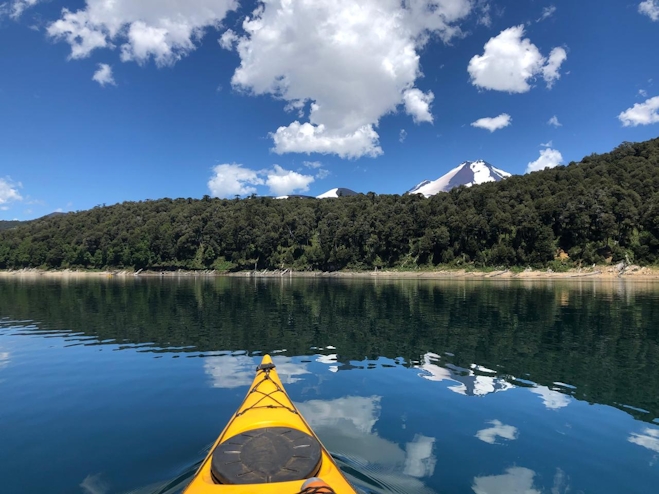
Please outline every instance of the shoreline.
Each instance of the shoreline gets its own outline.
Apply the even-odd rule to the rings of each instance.
[[[607,265],[584,269],[573,269],[560,273],[543,270],[527,270],[520,272],[514,272],[510,270],[484,271],[450,270],[424,271],[341,271],[333,272],[280,270],[244,271],[231,273],[212,271],[136,271],[119,270],[105,271],[24,269],[20,270],[0,270],[0,278],[22,278],[31,279],[116,278],[120,279],[141,277],[148,278],[203,278],[226,277],[249,278],[320,278],[361,279],[417,279],[440,280],[582,280],[614,280],[659,281],[659,268],[651,267],[628,266],[624,267]]]

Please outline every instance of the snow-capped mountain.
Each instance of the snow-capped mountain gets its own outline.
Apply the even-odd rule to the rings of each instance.
[[[352,196],[358,195],[358,193],[350,189],[344,188],[334,188],[316,197],[318,198],[316,199],[334,198]]]
[[[417,193],[417,191],[423,187],[432,183],[430,180],[424,180],[413,188],[408,191],[407,193],[410,194]]]
[[[425,180],[407,192],[410,194],[422,194],[426,197],[432,196],[440,192],[446,192],[457,186],[464,185],[468,187],[477,184],[498,181],[511,176],[511,174],[502,170],[496,168],[483,160],[473,162],[471,161],[466,161],[450,171],[445,175],[434,181]]]

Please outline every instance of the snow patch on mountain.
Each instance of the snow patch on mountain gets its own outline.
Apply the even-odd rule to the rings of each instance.
[[[288,195],[278,196],[274,197],[274,199],[279,200],[290,199],[294,198],[309,199],[315,199],[315,197],[306,195],[294,194],[292,195]]]
[[[472,162],[468,160],[435,181],[431,181],[425,180],[410,190],[408,194],[422,194],[426,197],[433,196],[440,192],[447,192],[453,188],[463,185],[468,187],[482,183],[499,181],[511,176],[511,174],[497,168],[482,160]]]
[[[431,183],[431,181],[429,180],[425,180],[423,181],[411,189],[406,193],[410,194],[417,193],[418,190],[427,185]]]
[[[316,197],[318,198],[316,199],[334,198],[352,196],[358,195],[358,193],[350,189],[344,188],[334,188]]]

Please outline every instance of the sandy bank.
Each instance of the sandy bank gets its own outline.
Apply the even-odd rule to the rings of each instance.
[[[591,279],[610,280],[619,279],[640,280],[644,281],[655,280],[659,281],[659,269],[655,267],[620,266],[600,266],[579,270],[575,269],[560,273],[543,270],[527,270],[520,272],[506,270],[486,272],[482,271],[452,270],[424,271],[391,271],[383,270],[364,272],[341,271],[337,272],[320,272],[280,270],[246,271],[234,273],[224,273],[213,271],[173,271],[169,272],[149,271],[119,271],[46,270],[30,269],[0,271],[0,278],[43,278],[64,279],[87,278],[120,278],[143,277],[173,278],[180,277],[215,277],[222,276],[252,278],[280,278],[284,277],[307,278],[404,279],[452,279],[461,280],[465,279],[540,280],[568,280]]]
[[[251,271],[227,274],[228,276],[243,277],[280,277],[341,278],[379,278],[402,279],[502,279],[509,280],[513,279],[530,280],[555,279],[594,279],[611,280],[616,279],[659,280],[659,268],[653,268],[630,266],[625,269],[620,269],[610,266],[604,266],[579,270],[576,269],[560,273],[543,270],[528,270],[516,273],[510,270],[490,271],[492,272],[459,270],[427,271],[388,271],[384,270],[364,272],[352,272],[348,271],[332,272]]]

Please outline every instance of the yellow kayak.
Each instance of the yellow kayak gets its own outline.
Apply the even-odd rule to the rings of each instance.
[[[256,370],[256,376],[244,401],[221,434],[183,494],[276,494],[293,494],[305,492],[333,492],[337,494],[357,494],[288,396],[283,387],[270,356],[266,355]],[[315,487],[326,484],[332,489]]]

